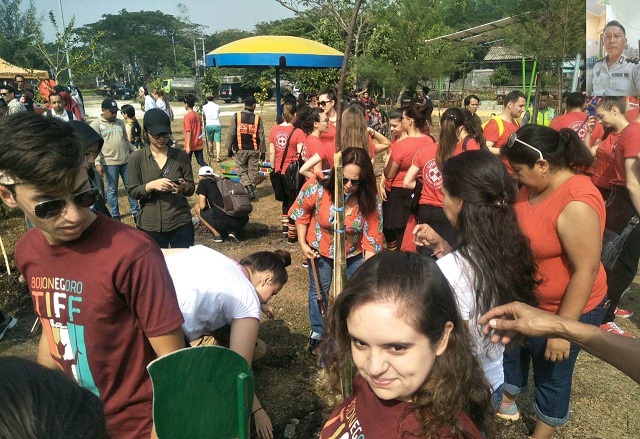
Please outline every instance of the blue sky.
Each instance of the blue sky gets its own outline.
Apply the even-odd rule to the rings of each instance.
[[[251,30],[259,22],[292,17],[293,13],[283,7],[274,0],[127,0],[62,0],[65,23],[68,23],[73,15],[76,19],[76,26],[80,26],[100,20],[103,14],[116,14],[123,9],[132,12],[144,10],[159,10],[167,14],[178,15],[177,4],[182,3],[188,7],[190,21],[207,26],[209,33],[232,28]],[[47,40],[53,39],[54,31],[48,19],[48,14],[52,9],[60,21],[59,0],[34,0],[38,9],[45,14],[43,29]],[[23,0],[22,6],[26,7],[28,0]]]

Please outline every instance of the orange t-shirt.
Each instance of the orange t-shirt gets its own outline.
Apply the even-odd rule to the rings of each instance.
[[[549,126],[556,131],[558,131],[563,128],[569,128],[577,132],[581,140],[584,141],[588,128],[586,121],[588,119],[589,115],[583,112],[569,112],[553,119]]]
[[[436,162],[437,144],[431,144],[417,151],[411,164],[421,169],[422,189],[419,201],[420,205],[429,205],[438,207],[442,207],[443,194],[441,190],[442,184],[442,174]]]
[[[602,238],[605,226],[605,205],[600,193],[587,176],[583,175],[575,175],[566,181],[544,200],[535,206],[529,204],[529,190],[523,186],[519,192],[515,206],[519,224],[524,234],[529,238],[538,268],[538,275],[543,282],[538,289],[537,297],[540,309],[553,313],[557,312],[564,298],[567,286],[573,273],[570,262],[557,233],[557,222],[560,215],[568,204],[573,201],[582,201],[596,211],[600,220],[600,235],[598,239]],[[586,305],[582,312],[583,314],[592,310],[603,300],[607,293],[606,274],[601,264]]]
[[[289,212],[290,219],[308,225],[306,240],[309,246],[316,249],[323,257],[334,258],[334,235],[333,221],[335,209],[332,198],[318,182],[316,178],[311,178],[306,181],[291,208]],[[349,214],[345,214],[345,231],[346,253],[347,258],[358,255],[364,251],[368,251],[376,253],[381,251],[383,242],[382,227],[382,213],[381,200],[377,196],[377,207],[375,211],[366,217],[363,216],[358,206],[354,207]]]
[[[417,151],[426,146],[435,144],[429,136],[425,136],[421,137],[407,137],[395,143],[395,145],[389,159],[399,165],[399,168],[397,173],[393,179],[391,179],[391,187],[397,187],[402,188],[405,175],[412,163],[412,161]]]
[[[510,136],[519,129],[519,125],[515,122],[509,122],[502,120],[504,129],[502,135],[499,134],[499,126],[495,119],[491,118],[483,130],[483,134],[487,142],[493,142],[492,148],[502,148],[507,142]],[[511,175],[513,172],[511,166],[507,158],[503,154],[500,157]]]
[[[612,152],[614,145],[619,141],[620,133],[611,132],[607,137],[598,147],[596,154],[596,159],[594,164],[591,169],[592,173],[591,180],[597,186],[604,189],[610,189],[611,182],[615,177],[615,171],[612,165]]]
[[[613,185],[626,186],[626,180],[625,162],[627,158],[636,158],[640,152],[640,123],[634,122],[626,126],[620,133],[618,140],[612,148],[612,152],[611,159],[613,171],[613,176],[610,183]]]

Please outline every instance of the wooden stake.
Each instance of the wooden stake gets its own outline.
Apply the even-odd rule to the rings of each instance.
[[[7,254],[4,246],[2,240],[1,236],[0,238],[0,245],[4,259],[8,275],[11,275],[11,272]]]

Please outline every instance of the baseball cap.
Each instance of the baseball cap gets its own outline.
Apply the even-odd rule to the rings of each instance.
[[[168,115],[162,110],[157,108],[154,108],[144,113],[143,124],[144,129],[153,135],[158,135],[162,133],[171,133],[171,122]]]
[[[200,168],[198,174],[199,176],[203,176],[214,175],[214,172],[212,168],[208,166],[204,166]]]
[[[246,97],[244,103],[245,101],[245,106],[252,106],[256,105],[256,100],[254,96],[252,95],[250,95]]]
[[[103,101],[101,107],[103,109],[108,109],[114,112],[118,112],[118,106],[116,101],[108,98]]]

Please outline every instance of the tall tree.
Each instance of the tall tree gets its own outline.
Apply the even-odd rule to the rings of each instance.
[[[46,68],[46,64],[37,57],[32,43],[34,38],[33,29],[38,29],[43,17],[38,11],[34,1],[30,0],[25,10],[22,10],[22,0],[0,0],[0,58],[1,58],[13,64],[24,66],[28,68]]]

